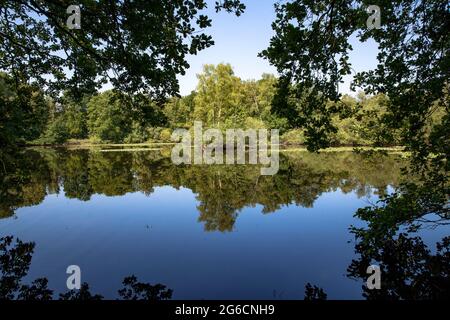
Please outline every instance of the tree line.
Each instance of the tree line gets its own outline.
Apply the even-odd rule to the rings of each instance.
[[[267,128],[279,129],[282,135],[281,141],[286,144],[305,144],[304,129],[289,120],[286,114],[274,112],[272,105],[277,96],[279,81],[274,75],[263,74],[261,79],[244,81],[235,75],[232,68],[228,63],[217,65],[204,65],[203,72],[198,75],[198,86],[188,95],[183,97],[177,96],[157,101],[142,93],[128,94],[115,89],[75,97],[67,90],[58,98],[50,98],[38,85],[22,84],[16,86],[11,77],[4,73],[0,73],[0,92],[3,103],[1,139],[1,143],[61,144],[73,139],[88,139],[94,143],[139,143],[160,141],[165,142],[171,141],[171,131],[176,128],[191,128],[194,121],[202,121],[204,126],[223,129],[234,128],[254,129]],[[330,145],[353,145],[391,146],[400,144],[400,130],[388,128],[381,119],[388,115],[386,108],[389,100],[385,94],[367,95],[361,92],[355,97],[346,94],[337,102],[326,101],[327,108],[340,108],[344,111],[331,119],[336,129],[330,136]],[[288,96],[289,109],[301,108],[301,97]],[[443,108],[439,108],[431,119],[430,126],[438,123],[443,114]]]

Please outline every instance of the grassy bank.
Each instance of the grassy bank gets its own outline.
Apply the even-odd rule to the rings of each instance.
[[[132,147],[153,146],[173,145],[176,143],[168,142],[157,142],[159,141],[154,142],[134,143],[116,143],[100,142],[95,140],[85,139],[68,139],[65,143],[59,144],[42,144],[34,142],[30,142],[26,143],[26,147],[55,147],[78,148],[82,148],[105,147]]]
[[[26,146],[36,148],[34,147],[54,148],[61,147],[69,149],[96,149],[100,151],[142,151],[157,150],[158,148],[169,147],[176,144],[172,142],[161,142],[157,141],[153,142],[137,143],[104,143],[87,139],[71,139],[65,143],[56,145],[28,143]],[[404,147],[400,146],[384,147],[360,146],[338,146],[319,150],[322,152],[366,152],[371,151],[393,153],[407,155],[408,153],[404,151]],[[286,144],[280,143],[280,152],[286,153],[289,152],[308,152],[307,148],[303,145],[299,144],[291,144],[293,143]]]

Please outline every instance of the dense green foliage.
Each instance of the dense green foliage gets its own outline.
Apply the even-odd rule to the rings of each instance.
[[[204,126],[224,129],[231,128],[278,128],[283,135],[281,142],[288,144],[306,144],[304,128],[292,126],[289,119],[272,111],[272,105],[277,93],[278,79],[272,75],[264,74],[261,79],[244,81],[235,76],[230,65],[220,64],[216,65],[205,65],[202,73],[198,75],[199,80],[196,90],[186,97],[174,97],[167,99],[165,103],[151,100],[149,96],[141,94],[128,94],[115,90],[110,90],[86,96],[77,101],[67,90],[57,102],[44,96],[42,90],[34,89],[33,102],[25,102],[23,109],[27,105],[31,106],[27,120],[11,119],[8,123],[26,125],[28,120],[28,133],[20,136],[23,141],[27,140],[37,144],[62,144],[68,139],[85,139],[90,138],[92,142],[135,143],[154,141],[170,142],[171,129],[192,127],[194,121],[203,121]],[[328,101],[329,107],[339,104],[346,112],[345,116],[334,115],[331,123],[338,129],[330,137],[330,145],[368,145],[381,146],[398,145],[400,141],[400,133],[398,129],[389,128],[380,121],[386,114],[386,109],[389,99],[383,94],[368,96],[361,92],[357,97],[345,95],[336,103]],[[441,121],[442,116],[438,111],[430,122],[430,130]],[[4,133],[4,137],[17,135],[20,131],[12,129]],[[3,75],[4,82],[13,79]],[[6,101],[7,94],[5,90],[2,95]],[[295,104],[293,96],[290,101]],[[8,92],[13,92],[10,86]]]
[[[333,115],[346,116],[346,108],[340,105],[341,98],[338,89],[344,75],[352,74],[349,54],[352,49],[349,37],[354,34],[362,41],[372,38],[379,43],[378,65],[376,70],[355,75],[353,86],[361,86],[368,94],[385,94],[389,99],[385,105],[386,116],[380,119],[372,119],[389,128],[403,128],[402,143],[418,147],[423,141],[425,123],[438,104],[448,112],[448,99],[449,59],[448,52],[449,40],[448,32],[450,20],[447,1],[433,1],[429,2],[408,0],[391,2],[381,1],[314,1],[293,0],[275,4],[277,17],[272,26],[275,32],[269,47],[261,53],[277,68],[280,75],[278,98],[274,104],[274,109],[277,113],[286,115],[290,122],[305,128],[307,141],[311,150],[325,147],[330,144],[330,136],[337,131],[332,121]],[[383,13],[383,22],[380,29],[369,30],[366,25],[367,15],[365,10],[369,4],[381,6]],[[338,105],[329,105],[328,101],[334,102]],[[444,117],[444,121],[448,121],[448,117]]]
[[[90,135],[97,137],[104,141],[121,142],[131,130],[131,109],[123,105],[119,97],[111,91],[92,97],[88,104],[88,130]]]
[[[4,148],[5,146],[18,141],[32,140],[38,138],[45,128],[49,114],[49,102],[45,97],[41,90],[35,86],[24,84],[15,84],[12,78],[0,72],[0,148]]]
[[[35,81],[54,93],[69,89],[77,98],[86,93],[92,93],[108,80],[116,88],[129,93],[144,91],[153,98],[157,99],[178,93],[177,74],[182,74],[189,65],[185,60],[187,54],[194,54],[214,44],[212,37],[204,33],[204,29],[212,25],[212,20],[204,14],[207,4],[205,0],[161,1],[101,1],[81,0],[76,3],[82,13],[82,23],[79,29],[69,29],[66,23],[68,17],[67,8],[75,3],[69,0],[55,1],[2,0],[0,4],[0,14],[2,22],[0,26],[0,69],[12,75],[17,82]],[[224,10],[239,15],[244,11],[245,7],[239,0],[220,0],[213,3],[216,11]]]

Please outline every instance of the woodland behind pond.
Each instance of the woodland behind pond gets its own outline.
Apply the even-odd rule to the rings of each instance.
[[[163,103],[151,100],[148,96],[139,94],[126,96],[123,92],[112,90],[87,94],[78,102],[67,90],[57,101],[48,96],[38,87],[24,85],[19,89],[26,93],[26,101],[15,91],[12,78],[0,73],[0,90],[7,93],[6,100],[15,105],[10,118],[4,124],[8,136],[3,137],[3,142],[12,139],[18,144],[57,145],[69,142],[78,143],[88,139],[89,143],[126,143],[171,142],[171,133],[176,128],[192,128],[194,121],[201,121],[205,127],[225,129],[235,128],[250,129],[272,128],[280,130],[282,144],[305,144],[305,130],[299,125],[290,122],[288,117],[276,113],[272,107],[272,103],[277,96],[277,88],[280,84],[276,76],[265,74],[260,80],[244,81],[235,76],[230,65],[204,65],[204,71],[198,75],[199,80],[197,89],[187,96],[167,98]],[[387,116],[388,97],[384,94],[368,95],[361,91],[356,98],[345,94],[338,102],[326,101],[327,108],[342,108],[342,114],[333,116],[331,122],[335,128],[329,135],[330,146],[397,146],[401,144],[401,128],[391,128],[380,121]],[[435,110],[426,122],[424,135],[428,136],[436,127],[441,125],[445,114],[444,106],[436,102]],[[302,101],[291,94],[286,98],[292,110],[300,108]],[[19,107],[21,103],[32,108],[21,114]]]

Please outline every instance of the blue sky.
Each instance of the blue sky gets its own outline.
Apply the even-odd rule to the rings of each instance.
[[[257,57],[258,53],[267,47],[274,33],[271,28],[271,23],[275,20],[274,0],[244,0],[247,8],[244,14],[239,17],[223,12],[215,13],[213,1],[208,1],[210,4],[207,13],[212,20],[212,26],[204,31],[212,36],[216,44],[200,52],[195,56],[188,56],[189,68],[184,76],[179,76],[180,90],[181,95],[186,95],[196,88],[197,82],[197,74],[201,72],[204,64],[230,63],[233,67],[236,75],[244,80],[260,78],[263,73],[269,73],[276,74],[276,70],[267,60]],[[373,69],[376,65],[377,44],[371,40],[361,44],[355,37],[350,40],[354,49],[350,56],[350,60],[356,72]],[[346,77],[340,89],[341,93],[351,93],[349,89],[350,77]]]

